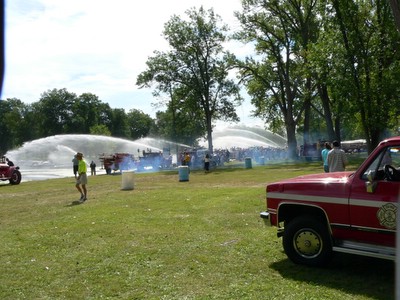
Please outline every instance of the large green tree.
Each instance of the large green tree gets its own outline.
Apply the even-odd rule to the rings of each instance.
[[[112,115],[111,130],[112,136],[120,137],[121,138],[128,137],[129,135],[129,130],[127,116],[124,110],[125,109],[118,108],[114,108],[116,109],[112,109]]]
[[[199,106],[195,107],[190,106],[187,104],[198,105],[195,99],[189,99],[194,95],[190,93],[187,93],[185,88],[181,89],[179,87],[170,90],[169,99],[170,99],[166,105],[167,107],[166,111],[162,112],[159,111],[156,116],[156,127],[153,131],[154,134],[176,143],[176,152],[178,152],[178,144],[183,144],[195,147],[198,139],[204,136],[205,129],[204,118],[198,115],[202,111]]]
[[[310,114],[314,91],[313,79],[308,57],[308,50],[311,43],[315,42],[318,36],[318,25],[315,8],[317,0],[302,1],[250,0],[242,0],[243,12],[235,13],[241,24],[242,30],[235,36],[245,42],[255,44],[255,56],[246,58],[243,62],[238,64],[252,102],[256,108],[255,115],[261,117],[270,128],[275,131],[281,126],[285,126],[289,157],[293,158],[297,157],[297,146],[296,131],[300,121],[303,121],[303,131],[305,138],[305,142],[309,142]]]
[[[344,52],[342,44],[337,41],[342,39],[340,33],[335,25],[333,11],[329,8],[329,4],[323,1],[318,1],[317,11],[320,21],[320,28],[318,38],[310,47],[309,58],[312,72],[315,82],[319,101],[313,102],[313,108],[316,113],[314,121],[320,130],[320,134],[328,141],[339,140],[343,138],[351,138],[354,136],[360,137],[360,131],[356,130],[358,122],[354,120],[354,115],[349,110],[350,104],[348,100],[348,91],[351,90],[351,84],[349,84],[347,68]],[[350,128],[351,132],[345,128]]]
[[[339,139],[343,136],[354,137],[356,132],[366,138],[369,150],[373,149],[388,129],[398,128],[399,85],[399,33],[395,30],[393,18],[388,2],[384,0],[372,1],[347,1],[333,0],[329,1],[311,0],[306,1],[294,0],[242,0],[243,12],[237,14],[243,28],[237,35],[241,40],[255,44],[255,55],[240,64],[243,78],[256,109],[255,114],[263,118],[268,125],[274,129],[285,125],[290,155],[294,157],[296,142],[296,129],[304,133],[306,143],[312,125],[316,129],[326,131],[329,139]]]
[[[202,7],[198,10],[192,8],[186,12],[188,20],[175,15],[165,25],[163,34],[169,44],[171,50],[167,52],[155,52],[155,56],[149,58],[147,62],[147,70],[138,75],[137,85],[150,87],[155,82],[157,91],[168,96],[175,94],[174,90],[179,89],[183,97],[179,99],[181,106],[192,110],[203,123],[207,133],[208,147],[211,153],[213,149],[212,136],[213,122],[217,120],[226,120],[237,121],[238,119],[235,108],[242,100],[239,87],[229,76],[230,64],[232,60],[232,55],[223,49],[223,44],[227,39],[228,28],[224,25],[220,26],[220,18],[212,9],[207,11]],[[176,101],[176,99],[169,99],[169,101]]]
[[[347,92],[351,105],[352,112],[359,118],[368,147],[369,151],[375,148],[378,143],[385,135],[386,130],[398,125],[398,114],[400,86],[400,54],[398,50],[400,42],[400,35],[396,29],[388,2],[384,0],[372,1],[346,1],[332,0],[336,23],[341,36],[341,44],[343,45],[348,77],[345,79],[352,84]]]
[[[148,135],[151,129],[154,125],[154,120],[148,115],[139,110],[135,109],[132,109],[128,112],[127,117],[127,122],[129,130],[129,138],[133,139],[137,139],[142,138]]]
[[[109,105],[99,100],[98,96],[91,93],[84,93],[79,96],[68,91],[65,89],[53,89],[42,93],[40,100],[29,105],[24,104],[20,99],[9,99],[0,101],[0,154],[16,147],[21,146],[24,142],[48,136],[60,134],[70,134],[74,133],[83,134],[94,134],[111,135],[126,138],[136,138],[146,136],[154,126],[154,120],[148,115],[136,110],[132,110],[127,114],[124,109],[111,109]]]
[[[55,89],[42,93],[40,100],[33,104],[34,109],[37,116],[37,122],[39,123],[40,133],[42,137],[60,134],[69,133],[68,129],[70,126],[73,115],[73,110],[72,108],[77,98],[76,94],[69,92],[65,89]]]
[[[36,120],[32,116],[30,106],[25,104],[20,100],[15,98],[0,101],[0,154],[4,154],[8,150],[16,147],[22,145],[22,143],[35,137],[37,132]]]
[[[108,111],[103,111],[104,107],[105,108],[103,104],[96,95],[89,93],[84,93],[77,97],[78,98],[72,102],[71,109],[72,112],[67,131],[73,133],[88,133],[90,130],[90,128],[98,124],[102,124],[107,125],[102,123],[109,118],[101,120],[101,114],[107,114]]]

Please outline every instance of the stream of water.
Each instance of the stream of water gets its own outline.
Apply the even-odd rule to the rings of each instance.
[[[102,174],[106,172],[100,166],[99,155],[106,153],[129,153],[139,157],[142,151],[161,152],[170,151],[176,155],[177,145],[179,149],[190,148],[190,146],[176,143],[160,139],[150,138],[145,138],[133,141],[124,139],[104,136],[80,134],[70,134],[66,135],[56,135],[24,143],[20,148],[7,152],[6,156],[15,163],[19,167],[22,174],[22,181],[40,180],[73,176],[72,165],[72,158],[78,152],[84,153],[84,159],[89,165],[92,160],[97,164],[97,173]],[[252,147],[284,147],[285,140],[281,137],[273,134],[267,131],[262,131],[265,135],[261,134],[255,130],[235,128],[226,128],[221,130],[216,130],[213,134],[213,141],[214,149],[229,149],[233,147],[245,148]],[[201,141],[200,146],[207,147],[207,141]]]

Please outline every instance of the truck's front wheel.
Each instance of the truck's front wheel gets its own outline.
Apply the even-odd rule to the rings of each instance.
[[[330,259],[332,255],[332,242],[327,227],[323,224],[310,216],[302,216],[294,219],[285,226],[283,237],[283,246],[286,254],[294,263],[312,266],[321,266],[326,264]]]

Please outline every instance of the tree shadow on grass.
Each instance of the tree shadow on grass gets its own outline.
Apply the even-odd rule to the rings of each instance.
[[[391,261],[340,253],[335,253],[333,259],[329,265],[323,268],[314,268],[295,264],[288,259],[274,263],[269,266],[279,272],[283,277],[292,279],[300,282],[302,281],[324,286],[329,288],[341,290],[349,294],[360,295],[370,298],[382,300],[395,299],[395,263]]]

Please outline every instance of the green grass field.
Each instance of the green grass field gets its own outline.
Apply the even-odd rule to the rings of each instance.
[[[76,204],[79,195],[74,186],[74,178],[56,179],[22,183],[16,186],[0,183],[0,239],[1,243],[0,270],[0,299],[297,299],[394,299],[394,262],[342,254],[336,254],[331,264],[325,268],[311,268],[292,264],[284,254],[280,239],[276,237],[276,228],[266,227],[259,214],[265,207],[265,183],[303,174],[321,172],[322,168],[319,162],[257,166],[247,170],[241,164],[207,173],[200,171],[191,171],[188,182],[179,182],[178,171],[154,173],[135,173],[134,178],[135,190],[121,190],[122,175],[105,175],[89,177],[89,200],[83,204]]]

